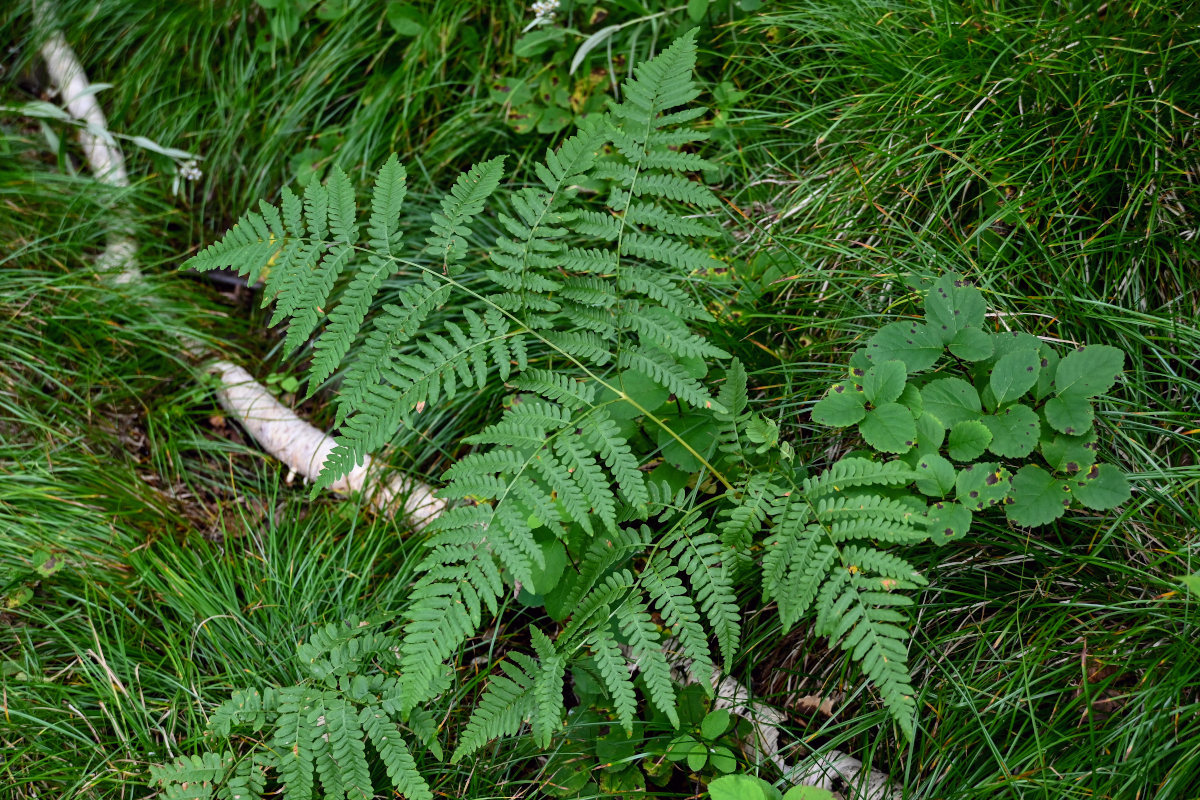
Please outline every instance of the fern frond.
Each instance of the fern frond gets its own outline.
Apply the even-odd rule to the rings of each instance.
[[[616,608],[616,619],[622,633],[628,641],[645,683],[651,700],[657,708],[665,714],[674,727],[678,727],[679,722],[669,664],[661,648],[661,638],[644,603],[635,596],[631,596]]]
[[[908,622],[906,616],[893,609],[910,605],[912,601],[907,596],[888,593],[888,588],[911,588],[911,584],[888,584],[888,579],[868,578],[844,569],[836,572],[822,589],[818,605],[819,609],[816,632],[840,643],[843,650],[850,651],[852,659],[861,662],[864,673],[881,694],[885,707],[907,737],[912,739],[915,709],[914,691],[906,665],[908,632],[900,623]]]
[[[368,221],[368,243],[372,251],[387,259],[397,255],[401,244],[401,235],[399,231],[399,219],[406,193],[406,172],[396,156],[393,152],[379,170],[373,189],[371,204],[371,214]]]
[[[683,581],[676,575],[681,569],[678,565],[664,564],[662,558],[652,558],[641,574],[641,581],[651,599],[658,608],[664,623],[672,632],[682,648],[684,656],[691,660],[689,669],[695,681],[711,695],[712,689],[713,664],[710,657],[707,637],[700,623],[700,616]]]
[[[681,399],[698,408],[720,410],[720,406],[708,393],[698,381],[689,374],[682,366],[659,350],[643,347],[636,350],[622,350],[617,363],[623,369],[635,369],[647,375]]]
[[[267,781],[267,770],[274,767],[274,759],[270,754],[254,753],[239,760],[235,767],[233,774],[228,777],[218,791],[218,800],[261,800],[265,793]]]
[[[533,734],[535,743],[544,749],[549,748],[553,735],[560,727],[563,710],[563,682],[566,664],[564,656],[557,652],[553,643],[542,631],[535,627],[530,627],[531,641],[540,663],[533,689],[536,705],[536,712],[533,718]]]
[[[684,319],[693,320],[702,318],[705,314],[703,307],[677,287],[673,279],[669,274],[634,265],[630,265],[623,268],[618,277],[618,286],[622,291],[640,294],[658,303],[668,311]]]
[[[722,510],[723,520],[718,524],[722,543],[727,549],[740,553],[746,552],[761,529],[773,501],[779,490],[772,480],[771,474],[766,472],[755,472],[746,481],[739,491],[732,491],[726,495],[734,503]]]
[[[208,728],[220,736],[228,736],[234,728],[243,726],[260,727],[267,714],[273,714],[277,709],[280,701],[278,693],[273,687],[265,687],[262,691],[255,689],[238,690],[232,693],[229,699],[219,705],[209,720]]]
[[[605,462],[616,481],[619,491],[628,503],[636,508],[648,505],[650,499],[638,461],[633,455],[628,443],[622,435],[618,426],[602,409],[597,409],[587,416],[582,427],[584,437]]]
[[[661,348],[679,357],[690,358],[729,358],[728,353],[691,332],[684,323],[665,309],[656,307],[642,308],[632,303],[621,316],[621,323]]]
[[[320,694],[317,690],[299,686],[282,689],[280,695],[279,714],[273,739],[273,746],[278,758],[277,771],[286,788],[290,800],[311,800],[314,788],[314,757],[311,734],[308,718],[315,708]]]
[[[609,626],[604,624],[595,627],[588,636],[587,643],[592,652],[601,678],[613,701],[613,706],[618,721],[628,734],[632,733],[637,704],[633,682],[630,676],[629,665],[622,654]]]
[[[446,674],[445,662],[465,639],[476,631],[480,622],[481,604],[495,614],[503,586],[491,554],[480,544],[482,529],[490,515],[490,508],[453,508],[437,520],[438,532],[431,543],[433,547],[421,564],[422,577],[412,589],[400,657],[405,711],[432,697]],[[448,534],[465,531],[464,544],[452,545],[445,543]]]
[[[258,282],[262,271],[281,248],[281,243],[275,240],[262,215],[251,211],[244,214],[232,228],[218,241],[184,262],[183,267],[203,272],[215,269],[233,269],[252,285]]]
[[[337,694],[321,692],[314,697],[313,709],[309,716],[307,732],[310,736],[310,743],[314,766],[324,795],[339,800],[347,796],[348,786],[345,779],[348,777],[334,755],[332,744],[332,735],[329,729],[328,722],[331,717],[332,708],[344,702]]]
[[[812,500],[848,489],[874,485],[887,486],[903,485],[913,482],[917,476],[915,472],[905,464],[899,461],[880,463],[861,458],[849,457],[842,459],[820,474],[804,480],[802,486],[804,494]]]
[[[361,329],[371,302],[388,276],[394,271],[393,251],[399,247],[398,218],[406,191],[405,171],[393,154],[377,174],[372,199],[372,213],[368,224],[373,250],[364,263],[358,267],[348,287],[343,291],[335,308],[330,312],[326,328],[316,343],[314,358],[309,374],[309,392],[313,392],[332,374],[345,357]],[[329,204],[330,228],[340,245],[338,249],[349,257],[358,239],[358,229],[354,221],[355,212],[353,191],[344,173],[336,167],[329,181],[329,190],[332,197]]]
[[[232,753],[219,753],[207,752],[199,755],[183,756],[166,765],[154,765],[150,767],[151,781],[161,786],[165,798],[172,800],[206,800],[213,797],[216,784],[221,781],[229,770],[233,760]]]
[[[360,712],[360,724],[383,763],[392,786],[407,800],[433,800],[433,793],[419,772],[415,761],[396,724],[380,711],[369,707]]]
[[[366,455],[389,440],[401,422],[409,423],[415,410],[455,397],[460,389],[483,386],[493,364],[502,379],[506,378],[513,361],[523,370],[528,358],[520,329],[510,330],[509,320],[492,310],[481,316],[465,308],[463,313],[469,328],[469,335],[453,323],[447,323],[447,337],[429,336],[416,343],[421,355],[391,353],[386,339],[379,347],[380,361],[391,360],[387,368],[379,367],[382,382],[372,383],[368,377],[356,378],[355,388],[361,386],[363,392],[354,405],[346,404],[354,410],[344,421],[334,447],[316,485],[322,489],[363,462]],[[398,323],[386,336],[393,337],[406,330]],[[410,321],[409,315],[399,314],[397,320]]]
[[[531,716],[536,706],[534,687],[537,681],[537,663],[527,656],[516,652],[511,658],[501,662],[500,667],[503,674],[492,677],[482,697],[473,712],[450,762],[458,763],[462,758],[475,752],[490,740],[517,732],[525,720]]]
[[[725,668],[729,669],[740,642],[740,613],[730,572],[723,562],[726,555],[716,534],[710,530],[702,530],[706,522],[694,512],[679,520],[671,532],[659,544],[673,563],[678,565],[687,576],[692,586],[694,601],[704,616],[717,639]]]
[[[504,156],[471,166],[469,170],[458,177],[449,194],[441,201],[441,211],[433,213],[430,234],[426,241],[426,251],[441,256],[444,274],[457,274],[462,270],[457,265],[466,253],[466,238],[470,233],[470,224],[473,218],[483,210],[484,203],[498,187],[503,171]]]

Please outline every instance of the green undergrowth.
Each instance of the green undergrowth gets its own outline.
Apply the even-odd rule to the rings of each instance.
[[[1200,510],[1196,408],[1200,399],[1195,170],[1196,13],[1177,5],[989,2],[941,6],[803,1],[747,9],[714,2],[698,34],[705,178],[721,202],[706,219],[722,232],[707,245],[713,263],[677,274],[680,290],[704,309],[702,335],[746,368],[746,414],[759,415],[761,441],[788,442],[809,476],[882,440],[858,419],[832,430],[812,412],[882,325],[922,322],[922,292],[949,272],[971,281],[987,307],[980,331],[1032,333],[1064,356],[1085,344],[1124,352],[1122,376],[1094,402],[1098,458],[1127,474],[1133,494],[1114,511],[1076,507],[1037,529],[995,507],[950,542],[906,544],[902,557],[929,585],[912,589],[907,662],[915,724],[908,741],[853,658],[817,634],[816,619],[743,575],[734,588],[742,635],[729,672],[786,715],[782,754],[789,763],[838,749],[890,774],[906,797],[1196,797],[1200,755],[1196,598],[1179,579],[1195,573]],[[408,168],[408,195],[395,235],[422,246],[443,193],[467,164],[507,155],[499,195],[535,185],[532,167],[641,61],[693,23],[691,3],[650,22],[665,4],[563,3],[558,26],[520,33],[532,15],[523,5],[377,2],[339,16],[340,4],[264,3],[205,4],[60,3],[64,27],[94,81],[114,129],[198,154],[204,177],[171,193],[177,163],[125,141],[135,187],[111,192],[89,182],[70,128],[3,111],[0,153],[0,629],[0,784],[14,797],[144,798],[152,766],[208,751],[247,754],[274,737],[275,717],[220,741],[204,731],[236,690],[323,685],[304,649],[326,627],[398,634],[429,550],[404,524],[361,515],[355,503],[318,496],[262,455],[222,411],[179,338],[194,337],[238,358],[320,426],[335,426],[340,369],[310,398],[301,387],[313,350],[290,355],[265,313],[227,302],[174,269],[259,199],[317,184],[345,169],[360,212],[369,207],[371,174],[394,151]],[[524,581],[498,595],[496,612],[444,660],[453,680],[423,708],[437,723],[429,741],[405,728],[416,768],[435,796],[698,796],[727,763],[787,788],[775,767],[754,763],[740,727],[705,735],[710,702],[699,687],[679,691],[677,730],[638,678],[632,740],[601,673],[566,672],[563,715],[545,750],[526,734],[488,743],[457,765],[447,761],[498,674],[513,679],[559,630]],[[383,458],[432,482],[473,449],[465,437],[507,419],[511,382],[494,373],[384,438]],[[28,3],[0,10],[0,38],[18,47],[0,77],[6,108],[40,97]],[[118,206],[140,242],[147,284],[114,289],[91,271]],[[455,291],[474,298],[498,295],[486,256],[509,228],[485,212],[468,233]],[[638,422],[636,439],[660,477],[695,468],[685,447]],[[390,299],[424,285],[420,257],[395,268],[368,309],[368,330]],[[935,371],[904,376],[920,389],[954,374],[990,388],[952,348]],[[573,74],[569,62],[590,33],[632,20]],[[463,321],[462,304],[450,301],[424,319],[430,331]],[[714,510],[721,496],[712,480],[688,485]],[[335,690],[357,710],[368,704],[350,680]],[[662,416],[682,422],[696,411],[685,398]],[[374,786],[388,786],[387,764],[372,760]],[[583,202],[605,201],[607,187],[586,185]],[[563,366],[535,347],[533,365]],[[978,460],[1022,466],[987,451]],[[1027,458],[1053,474],[1040,449]],[[395,669],[385,654],[369,674]],[[713,368],[715,398],[727,373]]]

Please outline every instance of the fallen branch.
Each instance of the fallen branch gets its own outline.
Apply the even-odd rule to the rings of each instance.
[[[310,481],[315,481],[334,443],[329,435],[311,425],[276,400],[271,393],[242,368],[222,359],[207,365],[206,371],[218,377],[217,397],[221,405],[248,432],[267,453]],[[92,174],[102,183],[124,189],[130,185],[123,154],[118,144],[107,132],[107,121],[79,59],[59,30],[50,33],[40,51],[51,79],[70,115],[84,124],[78,137]],[[401,505],[413,524],[422,526],[441,512],[443,505],[430,487],[418,481],[406,481],[395,475],[384,479],[375,461],[368,457],[363,464],[330,486],[335,492],[345,495],[362,494],[376,509],[392,515]],[[138,244],[118,221],[111,229],[104,253],[97,259],[97,269],[117,284],[133,283],[143,279],[136,262]],[[190,356],[199,358],[204,354],[198,342],[187,342],[183,345]],[[48,12],[42,3],[34,6],[41,24],[47,23]]]

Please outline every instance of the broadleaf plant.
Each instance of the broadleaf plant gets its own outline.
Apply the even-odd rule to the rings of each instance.
[[[529,729],[537,746],[548,747],[562,732],[567,675],[600,688],[611,722],[628,733],[648,714],[679,726],[676,668],[712,693],[715,674],[731,668],[742,639],[736,587],[755,573],[786,628],[806,620],[859,663],[905,737],[914,734],[916,707],[907,661],[909,592],[927,582],[899,552],[904,545],[963,537],[975,513],[1000,505],[1020,525],[1052,520],[1042,476],[1014,462],[1039,446],[1068,504],[1113,508],[1129,491],[1118,470],[1082,463],[1096,442],[1078,420],[1121,368],[1107,348],[1063,359],[1036,338],[987,332],[982,295],[956,275],[938,279],[926,297],[926,319],[883,326],[851,360],[849,374],[812,408],[814,421],[855,430],[877,455],[847,457],[811,475],[778,424],[750,408],[746,369],[703,336],[714,322],[683,281],[719,265],[703,242],[720,232],[705,217],[719,202],[700,178],[712,166],[693,150],[699,141],[694,31],[634,70],[617,103],[534,165],[535,184],[502,192],[503,162],[491,160],[464,172],[442,203],[423,243],[410,247],[398,230],[406,173],[394,158],[378,172],[362,247],[353,195],[336,169],[325,186],[311,182],[303,200],[284,194],[282,211],[265,203],[187,265],[201,270],[227,266],[253,279],[268,272],[266,298],[289,323],[288,344],[303,344],[324,324],[314,345],[309,391],[341,369],[337,443],[319,482],[326,486],[379,448],[426,407],[456,403],[465,389],[505,393],[504,412],[462,442],[474,449],[449,467],[440,494],[449,508],[430,524],[408,604],[387,635],[392,649],[342,653],[332,708],[338,742],[292,760],[240,761],[276,769],[291,797],[306,797],[318,782],[335,797],[369,791],[361,760],[376,751],[401,794],[420,797],[394,723],[419,719],[425,706],[444,692],[462,646],[500,615],[507,595],[538,611],[525,646],[502,658],[464,728],[454,733],[453,761],[463,760],[495,738]],[[493,213],[500,231],[487,254],[487,292],[462,284],[475,217]],[[278,688],[273,720],[302,722],[290,709],[311,699]],[[400,266],[420,277],[383,296],[382,311],[370,318],[369,306]],[[453,320],[432,324],[437,308],[453,303]],[[387,678],[367,674],[376,659],[389,662]],[[596,196],[577,193],[583,183],[607,188]],[[170,770],[156,773],[165,787],[176,780]],[[1037,489],[1018,499],[1013,484]]]

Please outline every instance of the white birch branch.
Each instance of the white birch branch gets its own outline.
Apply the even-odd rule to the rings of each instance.
[[[219,359],[206,368],[219,379],[218,400],[267,453],[310,481],[315,481],[334,444],[330,436],[306,422],[282,404],[243,368]],[[122,150],[108,131],[107,120],[78,57],[57,29],[48,36],[40,51],[49,74],[69,114],[85,124],[79,131],[79,139],[91,171],[98,181],[121,189],[130,186]],[[392,515],[401,505],[413,524],[420,527],[438,515],[444,506],[430,487],[418,481],[406,481],[397,476],[383,478],[377,464],[368,457],[363,464],[330,486],[341,495],[362,494],[376,509]],[[124,284],[142,280],[136,262],[137,242],[117,224],[109,235],[104,253],[97,260],[98,271],[109,274],[115,283]],[[39,3],[34,7],[40,23],[46,23],[49,12]],[[183,345],[192,356],[200,354],[195,342]]]

